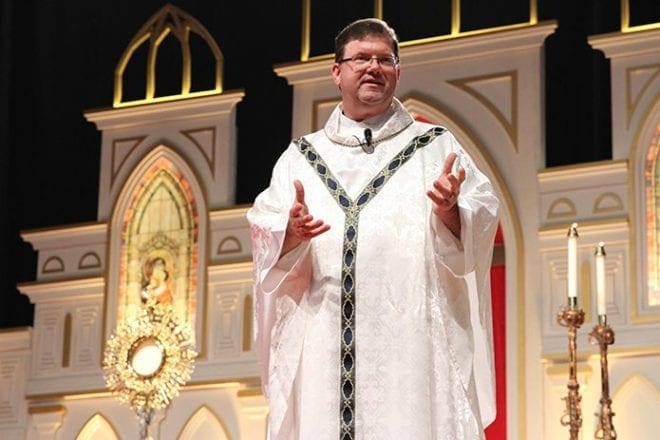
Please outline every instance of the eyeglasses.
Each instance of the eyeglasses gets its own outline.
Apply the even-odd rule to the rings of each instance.
[[[369,55],[359,54],[351,57],[346,58],[338,60],[337,59],[337,63],[351,62],[354,67],[358,69],[362,69],[366,68],[371,65],[372,60],[376,60],[374,61],[383,68],[390,69],[395,67],[399,63],[399,59],[393,55],[380,56],[376,55]]]

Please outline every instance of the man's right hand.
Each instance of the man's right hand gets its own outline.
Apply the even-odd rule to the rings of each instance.
[[[285,254],[296,247],[303,242],[324,233],[330,229],[330,225],[325,224],[321,219],[314,220],[313,216],[309,214],[308,208],[304,199],[304,188],[301,182],[297,179],[293,181],[295,189],[295,199],[289,212],[289,218],[281,255]]]

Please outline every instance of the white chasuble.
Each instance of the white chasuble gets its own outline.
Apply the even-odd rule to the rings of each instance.
[[[414,121],[396,99],[389,112],[380,117],[358,123],[345,118],[337,107],[323,129],[291,143],[275,165],[269,187],[258,196],[248,213],[253,245],[255,309],[255,346],[262,370],[262,387],[269,403],[269,437],[279,439],[448,439],[481,439],[484,427],[494,419],[494,402],[489,273],[499,203],[487,178],[477,169],[451,133],[440,127]],[[461,223],[460,241],[436,218],[426,192],[440,173],[448,153],[456,152],[466,175],[458,200]],[[332,227],[327,232],[280,256],[289,214],[295,196],[294,179],[302,182],[309,213]],[[373,131],[374,153],[366,154],[359,145],[366,127]]]

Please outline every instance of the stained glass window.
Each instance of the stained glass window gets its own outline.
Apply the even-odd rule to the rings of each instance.
[[[660,122],[656,127],[656,133],[652,140],[647,153],[645,171],[646,222],[647,240],[647,272],[648,306],[656,306],[660,305],[660,248],[659,244],[660,236],[660,166],[659,162],[660,132]]]
[[[171,161],[161,157],[143,176],[134,190],[123,220],[119,302],[118,318],[130,315],[149,300],[172,305],[176,315],[182,322],[187,320],[194,329],[197,284],[196,273],[197,259],[198,215],[194,198],[187,180]]]

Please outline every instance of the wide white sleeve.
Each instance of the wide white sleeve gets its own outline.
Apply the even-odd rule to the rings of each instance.
[[[305,330],[305,317],[298,306],[303,296],[309,289],[311,273],[310,243],[305,242],[285,255],[281,254],[290,209],[295,197],[293,182],[295,176],[291,171],[299,161],[299,152],[291,145],[281,156],[274,167],[269,187],[257,196],[253,205],[246,214],[251,233],[253,267],[254,315],[254,331],[255,349],[261,368],[262,389],[269,402],[269,432],[277,432],[285,416],[289,403],[293,382],[297,373]]]
[[[273,169],[269,187],[258,195],[253,205],[247,212],[247,219],[250,226],[252,245],[252,253],[254,265],[255,287],[259,287],[259,292],[268,295],[283,291],[294,296],[299,293],[295,282],[302,274],[301,264],[309,248],[309,242],[302,244],[285,255],[281,256],[282,247],[284,241],[290,208],[293,204],[295,192],[293,181],[295,177],[290,171],[291,167],[299,153],[290,146],[280,157]]]
[[[465,328],[470,327],[472,352],[463,364],[468,370],[461,372],[464,378],[474,377],[479,401],[479,409],[483,425],[487,426],[495,418],[495,397],[490,280],[490,271],[495,233],[498,225],[499,200],[488,178],[479,170],[451,133],[447,133],[450,137],[450,150],[458,154],[458,165],[466,170],[466,178],[462,185],[458,200],[461,225],[460,241],[436,218],[432,225],[435,235],[435,249],[437,262],[454,275],[465,279],[468,299],[453,298],[456,303],[454,309],[460,316],[453,316]]]
[[[456,276],[463,276],[475,270],[475,257],[481,258],[490,245],[484,241],[493,236],[497,223],[499,201],[488,178],[476,167],[471,159],[451,133],[447,133],[449,147],[446,156],[451,152],[455,152],[458,156],[454,169],[461,167],[465,169],[466,177],[461,187],[457,202],[459,209],[461,228],[460,240],[456,237],[435,214],[431,213],[431,226],[435,234],[435,242],[436,253],[440,262]],[[492,252],[492,241],[490,247]]]

